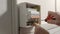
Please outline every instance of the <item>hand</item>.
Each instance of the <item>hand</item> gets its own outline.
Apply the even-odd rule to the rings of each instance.
[[[41,25],[38,23],[33,23],[33,27],[34,25],[36,27]]]
[[[44,20],[48,23],[53,24],[60,25],[60,13],[58,12],[49,11],[48,14],[47,18]]]
[[[35,33],[33,34],[49,34],[49,32],[47,31],[38,24],[36,23],[34,23],[35,29]]]

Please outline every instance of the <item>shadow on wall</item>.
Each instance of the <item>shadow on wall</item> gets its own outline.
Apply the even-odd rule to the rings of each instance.
[[[4,6],[4,2],[7,1],[6,4],[7,2],[7,9],[4,14],[3,13],[0,17],[0,34],[12,34],[11,31],[11,0],[6,0],[3,2],[2,0]],[[1,4],[2,4],[2,3],[1,2]],[[1,12],[2,12],[2,11],[1,10]],[[3,12],[4,12],[4,11],[3,10]]]

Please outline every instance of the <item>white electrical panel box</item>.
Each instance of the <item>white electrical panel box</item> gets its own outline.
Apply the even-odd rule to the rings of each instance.
[[[23,2],[25,3],[20,3],[18,6],[19,17],[18,20],[19,18],[20,27],[31,27],[33,23],[37,23],[40,22],[38,23],[42,22],[40,20],[41,16],[40,18],[40,5],[29,3]]]

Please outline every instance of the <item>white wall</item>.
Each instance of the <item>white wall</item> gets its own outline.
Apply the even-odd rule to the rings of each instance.
[[[60,12],[60,0],[56,0],[56,7],[58,12]]]
[[[11,31],[11,3],[10,5],[11,0],[0,0],[0,34],[12,34]]]
[[[0,16],[1,16],[6,12],[7,8],[7,0],[2,1],[4,0],[0,0],[0,5],[1,3],[0,8]]]
[[[17,4],[21,3],[22,2],[28,2],[40,5],[41,7],[41,19],[42,19],[46,18],[48,10],[49,11],[55,11],[55,0],[17,0]]]

